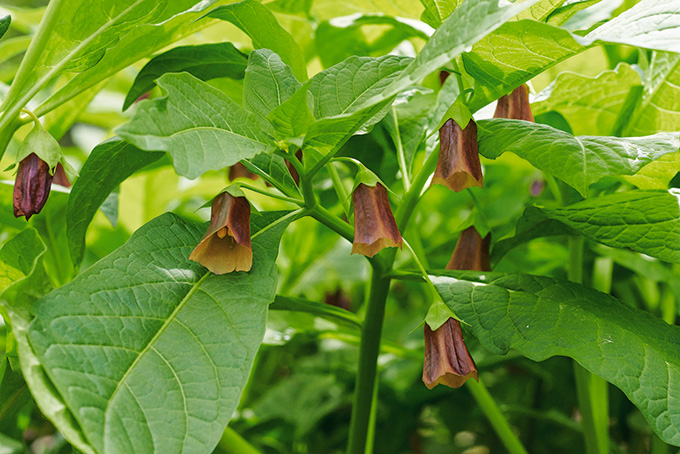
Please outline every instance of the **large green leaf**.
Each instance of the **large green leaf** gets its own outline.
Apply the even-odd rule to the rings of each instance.
[[[67,206],[67,233],[70,253],[74,264],[77,265],[81,263],[84,255],[86,231],[96,212],[115,188],[136,171],[145,166],[161,158],[164,154],[153,152],[145,152],[119,139],[105,142],[94,148],[82,168],[78,179],[72,187]]]
[[[640,190],[612,194],[584,201],[567,207],[550,209],[546,208],[540,209],[542,215],[548,218],[559,222],[593,240],[612,247],[626,248],[671,262],[680,263],[680,191],[672,189],[668,191]]]
[[[637,89],[641,83],[639,74],[630,66],[626,64],[621,64],[614,70],[605,71],[596,77],[592,78],[569,72],[561,73],[555,80],[552,85],[534,100],[531,107],[535,116],[552,111],[557,111],[568,121],[574,135],[614,135],[614,129],[622,109],[630,93],[637,94]]]
[[[50,285],[42,264],[42,257],[46,249],[36,231],[32,229],[26,229],[7,242],[0,251],[0,287],[3,293],[0,302],[1,309],[5,310],[13,335],[16,340],[22,374],[40,410],[57,428],[71,444],[84,453],[94,454],[78,424],[49,379],[28,340],[29,323],[33,317],[32,312],[35,301],[50,290]]]
[[[57,77],[68,71],[75,73],[70,80],[55,93],[48,97],[35,111],[39,116],[46,113],[134,62],[207,25],[208,21],[195,22],[203,10],[219,0],[134,0],[111,2],[104,0],[56,0],[50,2],[2,107],[3,114],[0,118],[0,130],[4,128],[33,97]]]
[[[307,79],[306,63],[302,51],[297,43],[289,33],[279,25],[274,15],[266,6],[255,0],[246,0],[241,2],[222,6],[215,9],[208,14],[211,17],[231,22],[251,37],[254,49],[270,49],[279,55],[283,61],[290,67],[297,78],[302,81]]]
[[[180,72],[185,71],[204,81],[221,77],[228,77],[241,80],[244,76],[248,58],[230,43],[215,43],[198,45],[176,47],[151,59],[138,74],[126,97],[123,107],[124,111],[141,96],[155,87],[155,80],[162,75],[169,72]]]
[[[129,142],[142,149],[168,151],[173,159],[175,168],[179,174],[193,179],[208,170],[217,170],[233,164],[244,158],[250,158],[261,152],[273,152],[275,146],[253,114],[245,110],[221,92],[187,73],[167,74],[158,79],[158,85],[167,91],[166,97],[141,102],[133,119],[117,129],[117,133]]]
[[[211,452],[232,416],[248,377],[254,356],[264,335],[268,304],[274,299],[277,280],[275,262],[280,237],[291,217],[281,218],[281,213],[267,213],[253,218],[253,267],[251,271],[217,276],[187,258],[203,234],[204,226],[190,223],[172,214],[162,215],[139,229],[126,244],[94,265],[71,282],[38,301],[29,333],[31,343],[51,379],[73,413],[96,451],[110,453],[158,453]]]
[[[680,50],[680,12],[678,5],[664,0],[643,0],[634,7],[583,37],[572,34],[558,27],[534,21],[523,21],[507,23],[473,47],[471,51],[463,55],[464,68],[476,79],[475,94],[471,102],[471,110],[476,110],[505,94],[555,64],[582,51],[595,44],[613,42],[644,48],[676,52]],[[659,28],[658,23],[663,23],[665,27]]]
[[[643,102],[638,115],[629,125],[629,131],[634,135],[644,135],[659,132],[668,132],[680,130],[680,54],[675,53],[655,52],[652,58],[649,69],[646,74],[645,87]]]
[[[572,357],[585,368],[620,388],[641,411],[655,432],[667,443],[680,445],[680,402],[675,397],[680,377],[680,327],[669,325],[646,312],[626,305],[610,296],[577,284],[545,277],[525,275],[488,273],[483,274],[442,272],[450,277],[434,277],[433,281],[444,302],[471,328],[473,334],[485,348],[496,354],[503,354],[512,349],[533,360],[540,361],[556,355]],[[454,277],[475,281],[469,283]]]
[[[269,154],[261,153],[253,158],[241,161],[249,171],[254,173],[262,177],[273,186],[277,188],[283,193],[291,197],[300,198],[300,191],[298,186],[293,179],[287,166],[285,161],[282,157],[275,154]]]
[[[290,98],[301,86],[300,82],[294,76],[290,67],[283,62],[280,56],[268,49],[262,49],[251,52],[248,60],[248,64],[245,74],[243,103],[245,108],[249,110],[259,117],[264,124],[268,122],[267,117],[270,112]],[[303,99],[306,106],[306,93]]]
[[[407,68],[379,95],[371,97],[364,102],[365,105],[373,104],[390,97],[394,95],[438,69],[446,65],[453,59],[517,14],[539,1],[537,0],[527,0],[500,7],[498,0],[466,0],[446,19],[430,38],[428,42]]]
[[[402,72],[413,60],[407,57],[389,55],[377,58],[365,57],[352,57],[317,74],[311,78],[308,87],[313,97],[313,113],[316,118],[322,118],[354,113],[365,106],[365,101],[382,93]]]
[[[479,152],[487,158],[494,159],[504,152],[509,151],[525,159],[538,168],[564,181],[586,197],[588,186],[606,176],[632,175],[649,163],[665,154],[675,152],[680,148],[680,135],[668,133],[636,138],[627,138],[588,136],[576,137],[566,132],[544,125],[517,120],[496,119],[478,121],[479,141]]]

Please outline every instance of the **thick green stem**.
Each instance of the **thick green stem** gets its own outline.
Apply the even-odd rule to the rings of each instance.
[[[503,415],[495,401],[481,381],[477,382],[469,379],[466,383],[468,389],[491,424],[507,450],[511,454],[527,454],[527,452],[513,431],[504,415]]]
[[[579,407],[582,419],[583,429],[587,454],[609,454],[608,390],[608,382],[588,371],[574,361],[574,369]],[[569,237],[570,260],[568,274],[570,280],[577,283],[583,283],[583,259],[584,237]],[[607,286],[611,279],[604,275],[596,277],[595,281],[601,286]],[[596,269],[596,274],[607,269],[606,265],[604,268]],[[599,290],[608,291],[607,287]]]
[[[375,382],[376,378],[377,363],[386,301],[391,280],[383,275],[384,270],[379,267],[373,266],[372,271],[369,296],[361,339],[359,360],[351,419],[349,439],[347,451],[348,454],[365,454],[374,392],[377,387]]]

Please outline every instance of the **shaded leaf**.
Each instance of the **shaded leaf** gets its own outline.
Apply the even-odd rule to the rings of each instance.
[[[245,73],[248,57],[236,49],[230,42],[177,47],[155,57],[148,62],[137,75],[125,99],[123,106],[123,111],[129,108],[136,100],[156,86],[155,80],[167,72],[181,72],[185,71],[204,81],[221,77],[229,77],[235,79],[242,79]]]
[[[646,312],[626,305],[610,296],[577,284],[545,277],[518,274],[441,272],[433,281],[444,302],[471,327],[472,333],[486,349],[497,354],[504,354],[512,349],[535,361],[541,361],[556,355],[572,357],[586,369],[619,387],[640,410],[656,433],[667,443],[680,445],[680,404],[674,397],[676,384],[680,378],[680,327],[669,325]]]
[[[4,35],[9,28],[11,21],[11,16],[8,15],[1,18],[0,19],[0,39]]]
[[[86,231],[96,212],[117,186],[139,169],[156,161],[162,157],[163,153],[145,152],[122,140],[112,140],[103,143],[94,148],[80,171],[80,176],[73,186],[69,197],[66,214],[68,243],[72,260],[76,266],[80,264],[84,256]]]

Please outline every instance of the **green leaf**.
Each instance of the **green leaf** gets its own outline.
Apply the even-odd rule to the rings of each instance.
[[[585,197],[589,186],[606,176],[632,175],[649,163],[665,154],[675,152],[680,148],[680,136],[676,134],[661,134],[637,138],[627,138],[588,136],[575,137],[568,133],[549,126],[516,120],[496,119],[478,121],[479,153],[490,159],[495,159],[506,151],[512,152],[528,161],[537,168],[559,178],[577,190]]]
[[[208,170],[217,170],[233,164],[244,158],[250,158],[261,152],[272,152],[276,148],[266,133],[259,128],[255,115],[243,109],[220,91],[186,73],[163,75],[158,81],[159,86],[167,91],[166,97],[141,102],[133,119],[116,130],[117,134],[141,149],[168,151],[172,157],[175,168],[179,174],[191,179],[196,178]]]
[[[185,71],[204,81],[221,77],[227,77],[235,79],[242,79],[245,73],[248,57],[236,49],[231,43],[226,43],[207,44],[177,47],[153,58],[144,66],[137,76],[125,99],[123,111],[127,110],[138,98],[155,87],[155,80],[165,73]]]
[[[301,48],[289,33],[279,25],[273,13],[264,5],[255,0],[246,0],[241,2],[221,6],[208,13],[207,16],[231,22],[251,37],[254,49],[270,49],[279,55],[283,61],[291,68],[298,80],[305,81],[307,77],[306,63]]]
[[[585,50],[586,46],[582,45],[580,40],[566,30],[535,21],[523,20],[523,21],[507,23],[473,47],[471,51],[463,54],[462,59],[465,69],[475,80],[475,91],[470,103],[470,108],[473,112],[511,91],[556,63]]]
[[[325,20],[337,17],[350,15],[357,13],[373,13],[382,14],[386,16],[411,18],[412,19],[418,19],[422,11],[422,6],[417,2],[410,0],[344,0],[340,2],[336,0],[314,0],[312,7],[312,17],[319,20]]]
[[[11,89],[2,106],[3,114],[0,118],[0,131],[4,128],[33,97],[67,69],[74,72],[69,81],[40,104],[34,111],[39,116],[43,115],[124,68],[209,24],[208,20],[195,23],[201,12],[217,0],[200,1],[196,0],[139,0],[135,2],[109,2],[105,0],[58,0],[50,3],[13,83]]]
[[[632,8],[583,37],[572,34],[558,27],[534,21],[523,21],[507,23],[473,47],[472,51],[463,55],[463,60],[466,71],[475,78],[476,82],[474,95],[470,105],[471,110],[475,111],[524,83],[553,65],[587,49],[591,46],[600,43],[618,43],[650,49],[673,51],[680,51],[680,11],[675,3],[664,0],[643,0]],[[665,27],[659,28],[658,23],[663,23]]]
[[[277,138],[291,140],[304,136],[310,126],[315,120],[310,110],[309,105],[311,101],[311,95],[306,88],[301,88],[296,91],[288,100],[275,108],[267,115],[267,119],[274,127],[277,133]],[[295,143],[299,148],[302,143]]]
[[[354,113],[369,105],[365,101],[380,95],[403,71],[413,60],[407,57],[389,55],[377,58],[367,57],[351,57],[338,64],[319,73],[310,79],[308,88],[313,97],[313,114],[318,119]]]
[[[605,23],[588,34],[587,39],[594,41],[598,40],[613,43],[625,44],[637,47],[674,52],[680,52],[680,3],[664,0],[641,0],[641,1],[612,20]]]
[[[64,403],[63,399],[55,389],[47,376],[28,339],[28,331],[34,303],[39,297],[50,290],[50,285],[42,264],[42,257],[46,249],[36,231],[32,229],[26,229],[7,242],[0,250],[0,288],[3,292],[0,301],[0,307],[6,311],[13,335],[16,339],[21,369],[24,379],[27,383],[37,405],[41,411],[55,426],[64,437],[76,448],[86,454],[94,454],[81,429]]]
[[[96,212],[115,188],[136,171],[145,166],[154,162],[162,157],[163,153],[145,152],[123,141],[114,139],[103,143],[94,148],[80,171],[80,176],[73,186],[69,197],[67,209],[67,232],[70,254],[75,265],[80,264],[84,256],[86,231]]]
[[[268,123],[267,117],[270,112],[290,98],[301,86],[300,82],[296,79],[289,66],[284,63],[280,56],[268,49],[252,51],[248,59],[248,65],[245,72],[243,106],[259,117],[264,124]]]
[[[303,143],[303,148],[312,147],[324,156],[332,155],[338,150],[356,133],[362,128],[366,128],[368,124],[373,124],[381,119],[386,112],[393,99],[389,99],[379,103],[352,113],[333,117],[326,117],[317,121],[310,126]],[[305,167],[315,163],[305,160]]]
[[[671,181],[677,174],[680,167],[680,153],[673,153],[665,155],[654,161],[648,164],[634,175],[630,176],[624,176],[623,178],[640,189],[667,189]]]
[[[557,9],[562,6],[565,0],[542,0],[527,9],[519,13],[515,18],[516,20],[529,19],[541,22],[543,22]]]
[[[420,0],[425,9],[421,16],[421,20],[436,29],[440,27],[445,19],[449,17],[454,10],[459,7],[463,0]]]
[[[517,14],[536,3],[539,0],[525,0],[500,8],[498,0],[467,0],[462,3],[443,23],[430,38],[428,42],[407,68],[379,95],[366,100],[365,105],[373,104],[394,95],[438,69],[446,65],[468,48],[499,27],[505,22]]]
[[[545,21],[550,24],[559,26],[563,24],[578,12],[600,2],[602,0],[584,0],[580,1],[576,1],[566,2],[560,7],[553,11]]]
[[[588,77],[568,72],[561,73],[550,86],[535,99],[531,106],[534,115],[539,115],[552,111],[557,111],[568,121],[574,135],[592,134],[597,135],[614,135],[614,128],[618,117],[631,90],[641,84],[640,76],[633,68],[626,64],[621,64],[614,70],[605,71],[594,78]]]
[[[292,177],[284,159],[276,154],[269,154],[261,153],[250,159],[243,160],[242,162],[248,170],[262,177],[268,182],[285,194],[289,196],[298,198],[301,196],[299,188]]]
[[[414,38],[419,38],[425,41],[429,38],[429,30],[425,30],[417,22],[405,20],[399,17],[391,17],[383,14],[375,15],[358,14],[320,23],[316,29],[314,41],[317,53],[324,67],[328,68],[352,56],[371,56],[376,57],[391,53],[401,42]]]
[[[417,150],[425,138],[426,131],[429,124],[432,113],[432,106],[435,101],[435,94],[423,94],[416,92],[412,97],[401,103],[396,103],[391,106],[391,110],[385,118],[383,124],[390,135],[394,144],[397,149],[402,148],[404,153],[407,168],[411,169],[412,163]]]
[[[669,262],[680,263],[680,191],[673,189],[668,191],[641,190],[610,194],[578,203],[567,207],[550,209],[545,208],[539,209],[545,217],[560,222],[594,241],[616,248],[628,248]]]
[[[539,361],[558,355],[571,357],[588,370],[619,387],[641,411],[653,429],[667,444],[680,445],[680,403],[673,397],[678,391],[674,388],[680,379],[680,327],[669,325],[646,312],[626,305],[610,296],[577,284],[545,277],[526,275],[491,273],[442,272],[446,277],[434,278],[434,283],[444,302],[470,326],[473,334],[485,348],[494,353],[504,354],[513,349],[532,360]]]
[[[634,135],[644,135],[652,133],[678,131],[680,126],[680,54],[660,52],[655,52],[652,57],[650,67],[646,73],[645,88],[642,105],[638,115],[629,125],[629,131]]]
[[[0,19],[0,39],[4,35],[9,28],[11,21],[11,16],[8,15],[1,18]]]
[[[172,214],[162,215],[139,229],[126,244],[65,285],[38,301],[29,334],[31,343],[50,377],[97,451],[111,453],[145,452],[150,453],[210,452],[218,441],[237,405],[265,329],[268,305],[274,298],[277,280],[275,262],[280,237],[290,219],[274,212],[253,218],[253,269],[249,272],[216,276],[186,258],[203,234],[204,226],[190,223]]]

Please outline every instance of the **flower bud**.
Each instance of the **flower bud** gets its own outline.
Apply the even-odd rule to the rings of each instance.
[[[451,318],[433,332],[426,322],[424,327],[425,345],[425,354],[422,380],[429,389],[433,389],[436,385],[441,384],[454,388],[461,387],[470,377],[478,381],[478,374],[476,366],[466,347],[458,320]]]
[[[353,192],[354,222],[355,231],[352,254],[357,253],[367,256],[372,257],[386,247],[402,247],[403,241],[390,207],[388,196],[386,189],[379,181],[375,186],[370,186],[360,183]]]
[[[494,116],[494,118],[503,118],[535,122],[530,106],[528,94],[529,94],[527,85],[521,85],[514,90],[511,94],[499,98],[497,104]]]
[[[210,226],[200,242],[188,258],[199,263],[215,274],[223,274],[235,271],[249,271],[252,266],[252,250],[250,234],[250,206],[245,197],[235,197],[224,191],[213,200],[212,206]]]
[[[470,121],[464,130],[454,121],[450,119],[439,129],[440,143],[440,148],[438,160],[433,179],[431,184],[441,184],[456,192],[474,186],[483,187],[483,178],[477,143],[477,127],[474,120]]]
[[[20,162],[15,182],[13,195],[14,213],[15,217],[25,216],[27,221],[33,215],[39,213],[46,203],[50,190],[53,176],[50,172],[49,165],[34,153],[31,153]]]

